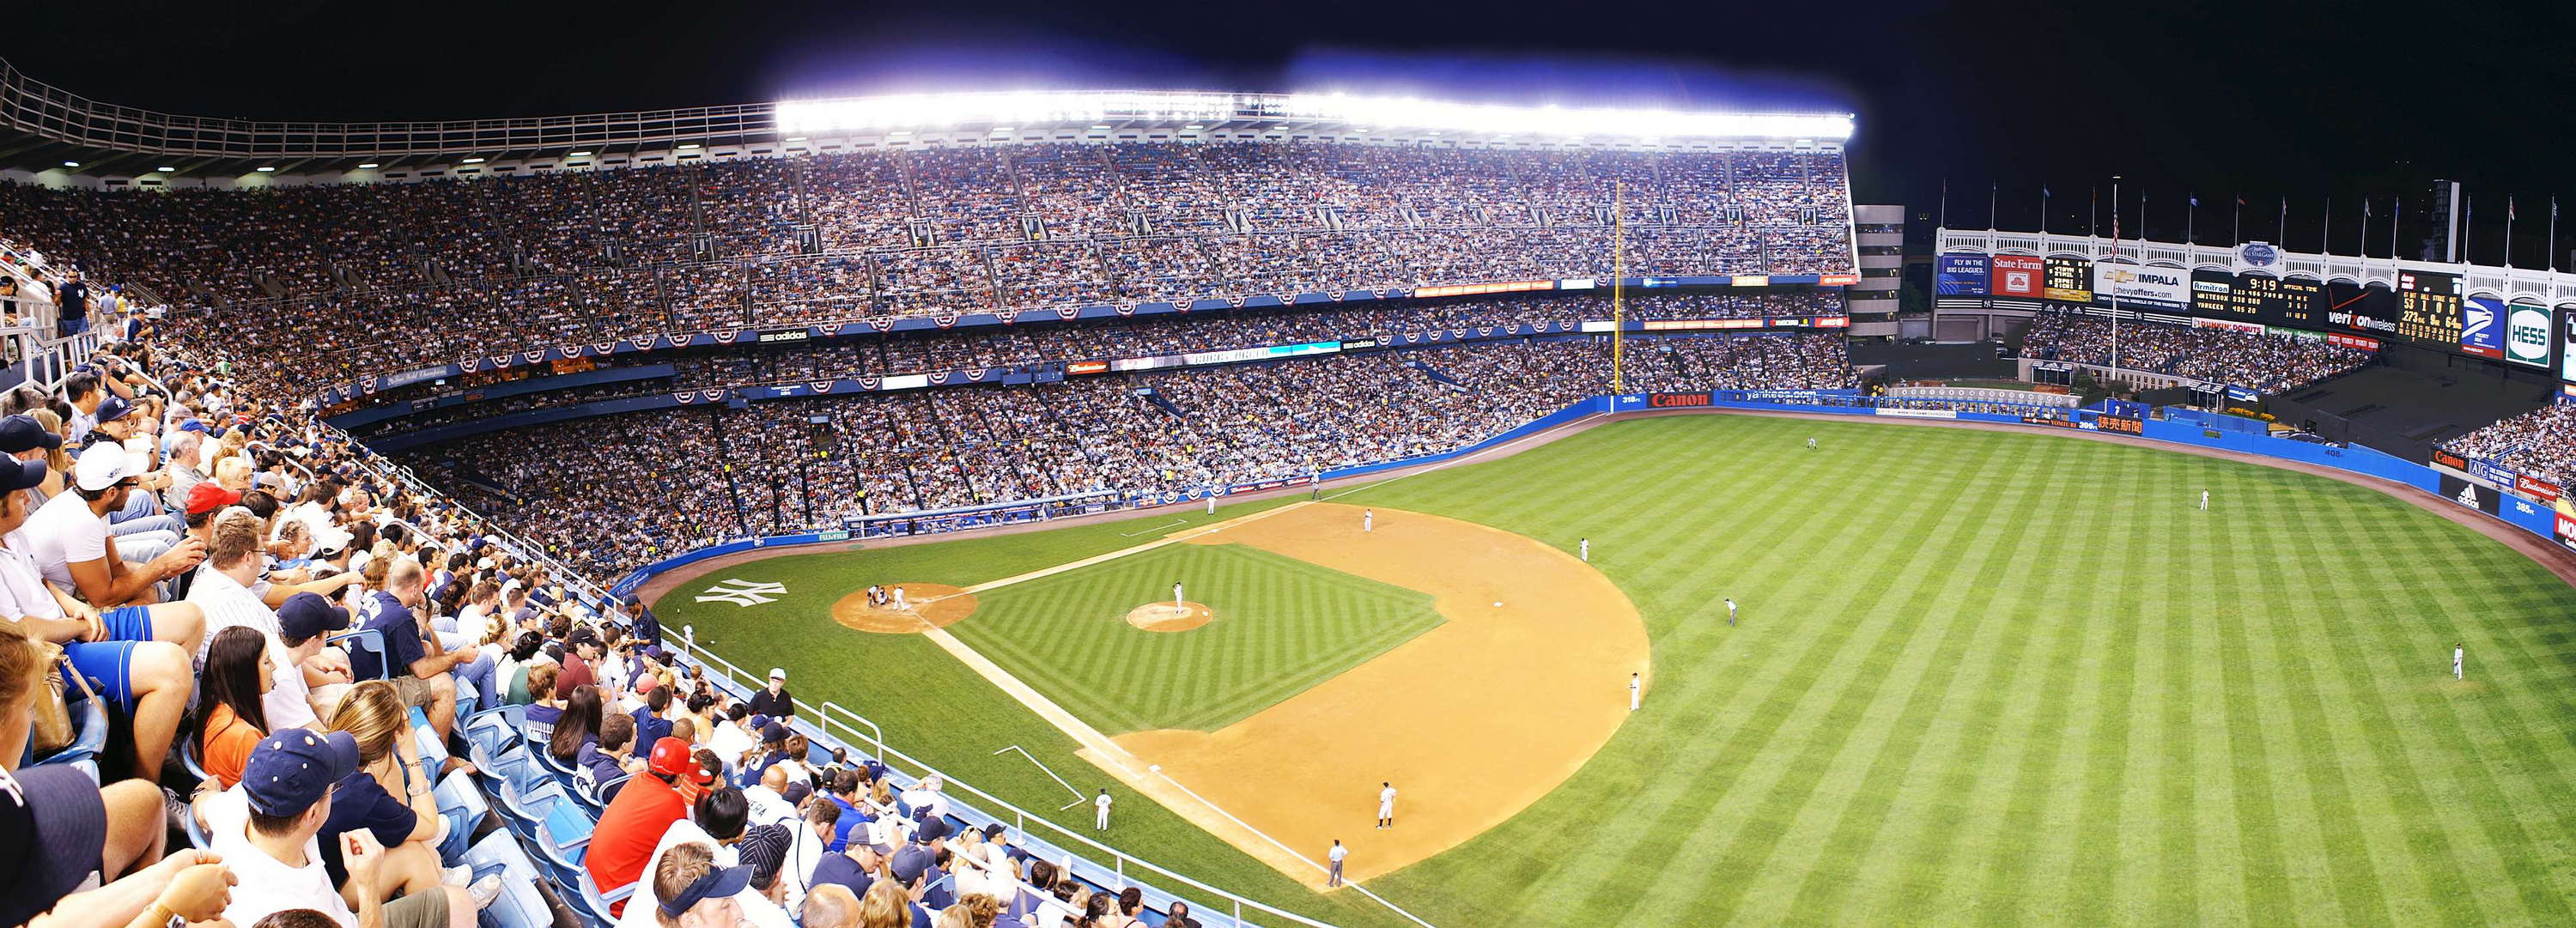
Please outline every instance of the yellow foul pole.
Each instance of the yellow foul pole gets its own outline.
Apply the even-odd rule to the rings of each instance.
[[[1624,359],[1624,182],[1614,180],[1614,216],[1613,347],[1613,394],[1624,393],[1623,363]]]

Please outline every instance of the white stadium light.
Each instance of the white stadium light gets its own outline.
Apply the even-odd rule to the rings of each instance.
[[[691,150],[701,148],[700,143],[690,142],[692,143],[683,143],[677,146],[680,150]]]
[[[1194,132],[1210,123],[1241,119],[1285,119],[1297,122],[1366,126],[1374,130],[1530,134],[1554,137],[1757,138],[1845,140],[1853,133],[1853,116],[1839,113],[1730,113],[1641,108],[1590,108],[1478,104],[1400,97],[1368,97],[1337,93],[1281,95],[1146,91],[1033,91],[936,94],[778,102],[772,106],[776,127],[782,133],[946,128],[983,123],[1089,126],[1092,131],[1106,131],[1119,120],[1186,125]],[[1287,131],[1290,122],[1272,123],[1270,131]]]
[[[256,168],[256,171],[262,173],[272,173],[278,169],[271,166],[261,166]]]
[[[591,151],[583,150],[585,151],[574,151],[569,153],[568,157],[587,157],[593,154]]]
[[[371,162],[359,164],[358,168],[363,170],[376,169],[382,166],[378,163]]]
[[[65,168],[77,168],[81,166],[81,162],[76,161],[67,160],[61,163]]]
[[[167,173],[175,173],[178,169],[174,167],[162,166],[164,167],[157,167],[155,171]]]
[[[482,157],[468,157],[463,159],[462,163],[469,164],[477,164],[482,163],[486,160]]]

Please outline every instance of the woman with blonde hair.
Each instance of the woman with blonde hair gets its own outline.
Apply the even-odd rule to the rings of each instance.
[[[994,896],[977,892],[962,895],[955,903],[943,910],[936,923],[936,928],[992,928],[1003,904]]]
[[[349,732],[359,746],[360,768],[337,783],[318,840],[334,886],[348,883],[339,851],[341,833],[365,829],[386,849],[376,885],[384,900],[406,892],[434,891],[442,878],[436,846],[449,824],[438,810],[431,779],[423,767],[409,721],[409,712],[391,681],[373,680],[355,685],[326,720],[327,730]],[[354,909],[362,901],[346,891],[342,894]]]
[[[882,875],[872,882],[859,907],[858,928],[909,928],[914,924],[913,913],[914,905],[902,886],[889,875]]]
[[[73,463],[67,441],[48,450],[45,459],[48,474],[43,484],[36,488],[37,504],[63,491],[65,477]],[[41,407],[28,411],[48,432],[57,435],[67,435],[64,420],[51,409]]]

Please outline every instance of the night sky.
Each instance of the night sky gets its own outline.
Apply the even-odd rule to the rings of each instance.
[[[2386,252],[2389,197],[2416,199],[2435,176],[2466,181],[2475,203],[2477,259],[2501,261],[2506,196],[2516,197],[2515,263],[2540,265],[2550,195],[2563,194],[2575,215],[2576,6],[2343,3],[2282,6],[2208,2],[1644,3],[1228,3],[1155,1],[879,4],[778,0],[515,5],[504,16],[466,12],[401,17],[325,0],[148,0],[107,19],[78,3],[12,10],[0,53],[34,77],[97,99],[188,114],[331,120],[467,118],[644,109],[905,90],[1088,87],[1407,92],[1496,101],[1850,110],[1860,117],[1854,160],[1857,197],[1934,213],[1946,179],[1952,226],[1985,226],[1990,185],[2001,185],[2001,226],[2035,227],[2041,186],[2052,188],[2050,227],[2080,232],[2094,188],[2124,174],[2124,231],[2136,233],[2138,187],[2145,187],[2151,235],[2181,238],[2187,195],[2199,196],[2198,238],[2225,239],[2233,194],[2243,194],[2246,237],[2271,239],[2283,195],[2290,198],[2289,246],[2313,251],[2326,199],[2333,198],[2335,251],[2357,247],[2361,196],[2375,197],[2371,253]]]

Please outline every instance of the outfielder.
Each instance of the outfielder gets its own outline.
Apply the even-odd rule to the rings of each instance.
[[[2209,510],[2210,494],[2205,488],[2200,495],[2200,509],[2203,511]]]
[[[1806,446],[1808,450],[1812,451],[1817,449],[1818,443],[1816,438],[1811,436],[1806,442]]]
[[[1588,537],[1581,539],[1579,545],[1579,557],[1583,562],[1588,563],[1589,559],[1589,542]]]
[[[2453,664],[2453,670],[2456,680],[2464,680],[2464,644],[2455,645]]]
[[[1382,789],[1378,797],[1378,806],[1376,828],[1381,829],[1392,828],[1392,814],[1397,791],[1389,782],[1382,782]]]
[[[1368,509],[1364,509],[1363,522],[1363,533],[1373,532],[1373,508]]]
[[[1641,706],[1641,674],[1632,672],[1632,677],[1628,687],[1630,694],[1630,712],[1638,711]]]
[[[1095,830],[1105,831],[1109,825],[1110,812],[1113,800],[1103,787],[1093,802],[1096,810],[1096,817]]]
[[[1724,600],[1728,612],[1728,623],[1731,628],[1736,625],[1737,611],[1737,604],[1730,597]]]

